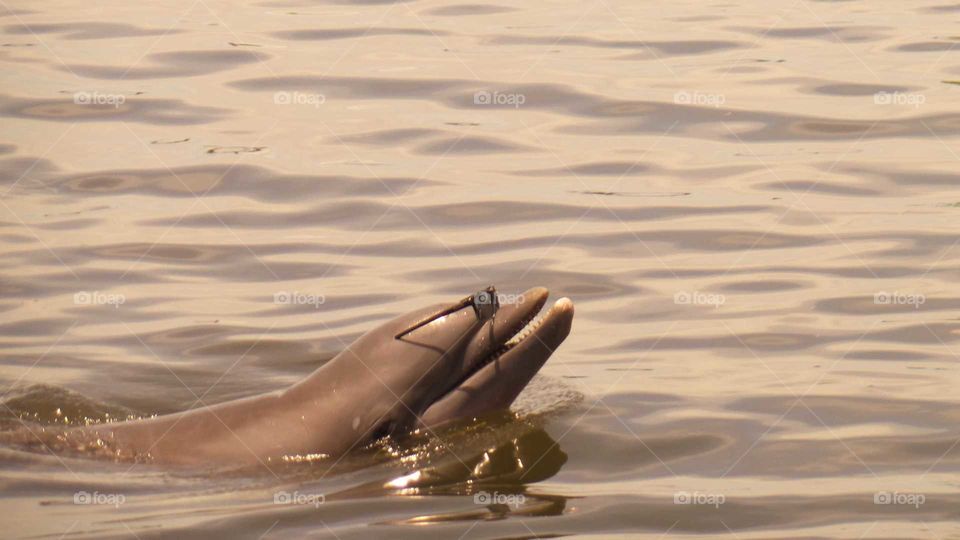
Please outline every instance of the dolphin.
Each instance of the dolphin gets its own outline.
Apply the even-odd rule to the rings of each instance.
[[[372,329],[304,379],[283,390],[151,418],[69,428],[57,438],[70,447],[98,449],[116,459],[182,466],[243,466],[340,456],[385,436],[399,437],[417,430],[427,430],[507,409],[570,332],[574,310],[573,301],[562,297],[542,316],[537,318],[549,295],[545,287],[531,288],[495,311],[458,309],[443,304],[409,312]],[[431,320],[429,314],[446,313]]]

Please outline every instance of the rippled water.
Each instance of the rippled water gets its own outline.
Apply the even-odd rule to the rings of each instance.
[[[518,420],[459,430],[442,445],[430,440],[362,452],[336,464],[205,475],[0,448],[4,534],[13,537],[386,537],[517,538],[582,535],[880,538],[960,538],[960,432],[957,220],[960,215],[960,5],[944,2],[662,2],[332,3],[301,1],[219,2],[0,2],[0,193],[0,374],[3,429],[130,415],[160,414],[277,389],[297,381],[379,320],[428,303],[453,300],[491,282],[507,292],[542,284],[578,304],[573,333],[522,399],[530,410]],[[278,492],[304,504],[274,504]]]

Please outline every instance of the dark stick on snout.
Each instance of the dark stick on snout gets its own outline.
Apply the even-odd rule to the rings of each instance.
[[[416,323],[397,334],[394,339],[399,339],[408,334],[426,325],[435,320],[460,310],[469,306],[473,307],[475,313],[478,319],[482,321],[493,318],[500,307],[495,287],[492,285],[485,289],[467,297],[452,305],[442,309],[422,319]]]

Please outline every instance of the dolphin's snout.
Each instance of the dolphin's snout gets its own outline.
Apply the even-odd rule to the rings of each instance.
[[[469,353],[485,355],[477,359],[465,378],[446,394],[429,407],[421,417],[420,426],[432,427],[460,419],[479,416],[498,410],[507,409],[568,335],[572,327],[574,304],[568,297],[561,298],[538,320],[533,319],[546,302],[547,291],[544,287],[526,291],[534,301],[525,307],[519,305],[508,308],[502,320],[492,321],[494,338],[487,342],[480,340],[472,344]]]

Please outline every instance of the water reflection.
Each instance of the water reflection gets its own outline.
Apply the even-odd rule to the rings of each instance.
[[[408,496],[433,495],[470,496],[477,508],[466,511],[422,515],[401,520],[393,523],[414,524],[456,520],[501,519],[514,515],[535,516],[559,515],[565,510],[567,497],[543,493],[530,485],[552,478],[567,461],[567,456],[556,441],[541,428],[531,428],[526,433],[501,443],[470,454],[461,453],[465,448],[458,448],[454,459],[448,459],[444,464],[427,467],[393,479],[384,484],[385,488],[396,490],[397,494]]]

